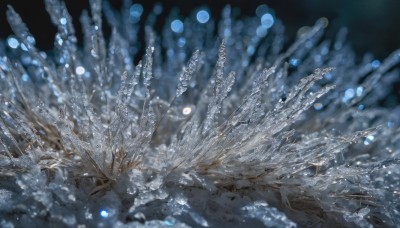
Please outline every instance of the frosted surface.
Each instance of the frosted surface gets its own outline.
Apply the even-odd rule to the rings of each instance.
[[[83,30],[83,47],[78,47],[72,19],[62,1],[46,0],[46,8],[57,31],[52,52],[45,53],[35,47],[35,40],[17,13],[10,7],[7,12],[7,18],[15,34],[6,40],[0,52],[0,226],[5,227],[170,227],[296,227],[313,226],[364,227],[379,226],[394,227],[400,224],[400,149],[399,138],[400,108],[380,108],[377,103],[389,94],[388,87],[399,77],[397,67],[400,60],[400,50],[380,62],[367,55],[359,62],[345,41],[346,29],[329,40],[322,39],[327,20],[321,19],[301,34],[292,45],[284,49],[284,26],[265,5],[258,7],[254,17],[244,18],[231,15],[231,8],[226,6],[218,23],[205,9],[196,10],[187,18],[178,18],[173,14],[166,18],[158,18],[163,8],[157,4],[146,18],[142,18],[143,6],[125,1],[122,11],[115,10],[106,1],[90,0],[90,9],[83,12],[80,20]],[[157,20],[166,21],[162,31],[155,32],[153,26]],[[111,34],[103,34],[103,26],[111,26]],[[145,52],[135,64],[140,48]],[[145,38],[139,37],[143,28]]]

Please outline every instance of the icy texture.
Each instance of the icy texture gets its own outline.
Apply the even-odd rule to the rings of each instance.
[[[272,208],[268,207],[268,204],[264,202],[256,202],[251,205],[247,206],[244,207],[243,210],[248,217],[259,219],[263,222],[266,227],[271,227],[275,226],[280,227],[296,227],[296,224],[289,220],[288,219],[283,213],[278,211],[276,208]]]
[[[322,40],[323,31],[327,24],[326,19],[321,19],[312,27],[302,33],[290,47],[283,49],[283,26],[268,10],[258,11],[258,17],[238,19],[232,16],[230,7],[226,7],[216,29],[214,18],[196,19],[197,11],[181,22],[172,13],[159,35],[152,28],[163,8],[157,4],[144,22],[140,23],[143,7],[127,0],[119,13],[106,2],[90,0],[90,12],[84,11],[80,19],[83,29],[83,48],[78,47],[72,20],[63,2],[56,0],[45,0],[52,23],[58,28],[52,53],[43,53],[35,47],[35,40],[17,13],[10,7],[7,12],[8,20],[15,34],[8,39],[6,48],[0,49],[0,223],[2,227],[59,226],[172,227],[293,227],[334,225],[351,227],[394,226],[400,224],[400,151],[399,108],[382,108],[377,104],[391,92],[387,89],[398,77],[399,50],[381,62],[367,55],[358,63],[345,40],[345,29],[332,40]],[[112,32],[109,39],[104,39],[102,11]],[[143,24],[146,44],[140,44],[138,34]],[[135,66],[133,61],[142,48],[145,54]],[[220,37],[213,37],[215,29]]]

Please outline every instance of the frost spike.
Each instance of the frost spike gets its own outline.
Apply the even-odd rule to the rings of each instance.
[[[212,100],[208,106],[208,109],[206,118],[204,122],[203,134],[205,134],[210,131],[211,128],[215,125],[217,116],[219,115],[222,103],[227,96],[233,85],[235,81],[235,72],[230,72],[227,78],[223,81],[219,87],[218,92]]]
[[[226,41],[222,40],[218,53],[218,59],[216,65],[216,69],[214,86],[214,90],[215,96],[219,96],[217,95],[221,93],[221,85],[224,75],[224,68],[226,59],[225,46],[225,42]]]
[[[176,92],[176,97],[178,97],[182,95],[187,89],[188,84],[191,79],[193,75],[199,67],[198,66],[199,58],[200,54],[199,50],[196,50],[193,54],[192,56],[185,67],[183,67],[181,75],[179,78],[179,81],[178,86]]]

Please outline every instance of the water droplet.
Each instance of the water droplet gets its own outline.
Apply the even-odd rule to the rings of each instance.
[[[63,43],[63,39],[60,38],[58,34],[56,37],[57,42],[61,47]]]
[[[79,67],[76,67],[75,71],[78,76],[79,74],[79,76],[84,74],[85,72],[85,68],[81,66],[77,66]]]
[[[364,87],[360,86],[358,87],[357,87],[356,91],[356,95],[359,96],[361,96],[363,92],[363,88]]]
[[[98,56],[96,50],[92,49],[91,51],[91,55],[96,58],[98,58]]]
[[[181,20],[177,19],[175,21],[174,19],[171,23],[171,30],[176,33],[182,33],[184,28],[183,29],[183,24]]]
[[[355,94],[356,94],[353,88],[350,88],[346,90],[342,99],[343,102],[347,102],[353,98],[354,98]]]
[[[254,46],[249,46],[247,49],[247,54],[249,55],[253,55],[255,51],[255,50]]]
[[[59,19],[61,20],[59,20],[62,25],[66,25],[67,23],[67,19],[63,17],[61,18]]]
[[[19,45],[19,43],[17,39],[13,37],[9,37],[7,40],[7,42],[8,46],[14,49],[16,49]]]
[[[63,101],[62,97],[57,97],[57,102],[59,103],[63,103]]]
[[[190,107],[185,107],[184,109],[183,107],[182,114],[185,115],[190,115],[192,111],[192,108]]]
[[[361,104],[360,104],[357,109],[360,111],[364,110],[365,106]]]
[[[22,80],[26,82],[27,80],[28,82],[29,76],[27,74],[23,74],[22,76]]]
[[[325,79],[330,80],[334,77],[333,76],[331,73],[327,73],[324,75]]]
[[[26,39],[29,43],[34,45],[35,44],[35,40],[33,36],[27,36]]]
[[[199,23],[203,23],[203,24],[207,22],[208,22],[210,17],[208,12],[204,10],[200,10],[196,15],[196,19],[197,19]]]
[[[171,219],[166,219],[165,221],[164,219],[164,224],[168,226],[172,226],[176,223]]]
[[[106,209],[102,209],[100,212],[100,216],[104,218],[107,218],[109,215],[108,211]]]
[[[72,201],[76,201],[76,199],[74,195],[73,194],[69,194],[68,197],[69,200]]]
[[[24,51],[28,51],[27,46],[26,48],[25,44],[21,43],[21,49]]]
[[[375,60],[371,62],[371,66],[373,69],[377,69],[381,64],[382,63],[378,60]]]
[[[47,58],[47,54],[44,52],[40,52],[40,54],[45,60]]]
[[[320,111],[318,110],[322,110],[323,106],[321,103],[315,103],[313,106],[315,110]]]
[[[364,145],[369,145],[373,142],[374,138],[374,136],[373,135],[370,135],[366,136],[366,137],[364,141]]]
[[[291,58],[289,61],[289,65],[292,67],[296,67],[300,64],[300,60],[295,58]]]
[[[268,29],[268,28],[272,27],[273,23],[274,23],[274,19],[272,15],[268,13],[265,14],[261,17],[261,21],[262,25]]]

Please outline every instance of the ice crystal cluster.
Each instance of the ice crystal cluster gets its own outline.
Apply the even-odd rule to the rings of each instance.
[[[35,47],[35,39],[13,8],[9,7],[6,15],[14,33],[0,46],[0,222],[2,227],[230,227],[311,227],[340,226],[349,227],[398,226],[400,222],[400,148],[399,109],[378,106],[388,94],[390,86],[398,77],[399,50],[381,62],[368,55],[358,62],[345,39],[346,30],[340,31],[336,37],[327,40],[323,35],[328,20],[322,18],[311,27],[301,29],[297,40],[288,47],[284,46],[284,25],[263,5],[253,18],[239,18],[233,15],[229,6],[223,9],[221,21],[215,21],[205,9],[200,9],[181,21],[174,12],[167,18],[159,18],[162,8],[157,4],[147,18],[142,17],[143,6],[125,1],[122,11],[116,11],[106,2],[91,0],[89,11],[84,11],[80,19],[83,29],[83,48],[78,44],[71,18],[63,2],[56,0],[45,0],[46,8],[58,30],[52,51],[44,53]],[[154,23],[161,20],[165,22],[163,29],[155,33]],[[104,25],[112,28],[111,35],[104,34]]]

